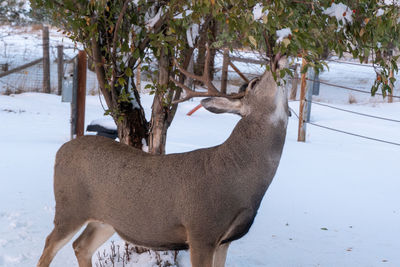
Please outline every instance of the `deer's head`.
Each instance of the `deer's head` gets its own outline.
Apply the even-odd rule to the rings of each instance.
[[[214,113],[230,113],[237,114],[243,117],[251,116],[255,117],[268,115],[277,121],[284,120],[287,122],[287,117],[290,113],[288,107],[286,90],[284,86],[278,86],[271,71],[266,71],[261,77],[251,80],[246,86],[242,86],[239,92],[229,95],[219,92],[213,84],[209,74],[210,53],[208,45],[207,50],[205,64],[202,76],[198,76],[180,67],[175,59],[175,64],[182,74],[195,80],[202,82],[206,88],[208,92],[198,92],[191,89],[171,77],[171,80],[185,91],[186,95],[185,97],[174,102],[182,102],[195,97],[209,97],[201,101],[203,107]],[[281,57],[279,61],[273,64],[273,71],[279,72],[278,70],[285,67],[287,63],[286,57]]]
[[[250,81],[247,85],[241,87],[242,91],[238,93],[244,95],[240,98],[218,97],[212,97],[204,99],[201,102],[204,108],[213,113],[230,113],[237,114],[243,117],[250,116],[264,116],[268,114],[275,116],[275,119],[287,120],[287,116],[290,116],[290,114],[287,102],[287,94],[285,86],[278,86],[271,72],[267,70],[263,75]]]

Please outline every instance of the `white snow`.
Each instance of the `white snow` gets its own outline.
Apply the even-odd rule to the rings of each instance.
[[[382,2],[386,5],[393,5],[400,6],[400,1],[398,0],[385,0]]]
[[[193,24],[188,28],[186,33],[187,37],[188,44],[190,47],[194,47],[196,40],[199,35],[199,31],[200,25],[195,23],[196,24]]]
[[[261,3],[257,3],[253,8],[253,16],[254,20],[261,20],[264,16],[268,16],[269,12],[269,10],[267,9],[264,11],[263,12],[264,7]]]
[[[155,25],[160,19],[164,13],[163,8],[159,8],[159,9],[155,16],[150,19],[146,22],[146,26],[149,30],[150,29],[154,28]]]
[[[376,17],[380,17],[380,16],[384,15],[385,11],[381,8],[379,8],[376,13],[375,15]]]
[[[337,3],[332,3],[331,7],[327,8],[323,13],[328,15],[332,17],[336,17],[337,21],[342,21],[343,24],[349,23],[351,24],[353,19],[352,16],[353,13],[351,9],[346,5],[342,3],[336,4]]]
[[[278,39],[277,38],[277,43],[280,43],[281,42],[290,35],[292,34],[292,32],[290,28],[283,28],[285,29],[277,30],[276,32]]]
[[[188,16],[192,14],[194,12],[191,10],[187,8],[189,7],[185,6],[184,8],[184,12],[178,14],[174,16],[174,19],[183,19],[183,18]]]

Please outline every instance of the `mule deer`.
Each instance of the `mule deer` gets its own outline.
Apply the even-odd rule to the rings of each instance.
[[[285,140],[288,115],[287,93],[284,88],[277,85],[271,72],[267,71],[259,78],[251,81],[242,95],[237,94],[224,97],[212,90],[207,93],[195,92],[183,87],[188,98],[199,95],[219,95],[200,101],[207,110],[216,113],[230,112],[242,116],[228,139],[222,144],[214,147],[183,153],[164,155],[152,155],[104,137],[94,136],[85,136],[66,143],[59,150],[56,157],[54,180],[54,188],[56,207],[53,230],[47,238],[44,250],[38,264],[41,267],[48,266],[59,249],[65,245],[84,224],[89,224],[73,245],[80,266],[91,266],[91,258],[96,249],[116,232],[125,240],[137,245],[157,250],[180,250],[190,248],[191,266],[198,267],[224,267],[229,243],[245,235],[251,226],[263,197],[274,176],[279,163]],[[207,80],[207,76],[199,77],[194,78]]]

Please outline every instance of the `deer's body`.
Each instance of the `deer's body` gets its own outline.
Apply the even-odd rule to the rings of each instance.
[[[91,266],[90,258],[93,252],[116,231],[124,239],[135,244],[158,250],[177,250],[190,248],[192,265],[196,267],[219,267],[224,265],[228,244],[246,234],[252,223],[264,194],[272,180],[277,169],[285,140],[288,111],[286,93],[277,87],[271,75],[264,75],[257,87],[267,87],[258,89],[245,100],[256,104],[242,105],[235,101],[230,108],[243,116],[236,126],[231,135],[223,144],[211,148],[201,149],[186,153],[165,155],[151,155],[134,148],[118,143],[106,138],[89,136],[76,139],[64,145],[57,154],[55,169],[54,186],[56,202],[55,228],[47,240],[45,250],[38,266],[47,266],[56,252],[83,225],[89,221],[88,227],[74,244],[80,266]],[[205,107],[218,113],[220,106],[210,99],[202,103]]]

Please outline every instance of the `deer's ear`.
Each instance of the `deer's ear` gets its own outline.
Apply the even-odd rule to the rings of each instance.
[[[237,114],[242,116],[245,114],[242,114],[242,110],[243,105],[241,100],[237,99],[229,99],[222,97],[210,97],[212,98],[207,98],[202,100],[201,103],[204,108],[213,113],[218,113],[216,114],[225,113],[230,113]]]

